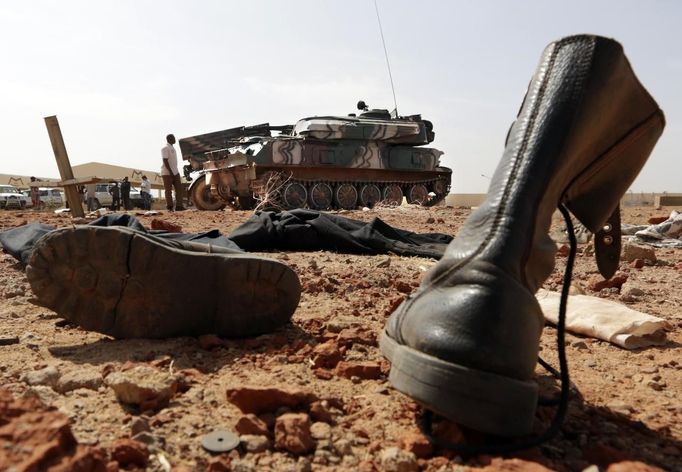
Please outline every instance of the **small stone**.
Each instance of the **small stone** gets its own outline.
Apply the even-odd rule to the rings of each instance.
[[[148,463],[149,451],[145,444],[129,439],[118,439],[112,446],[111,455],[112,459],[118,462],[121,467],[126,468],[132,465],[143,468],[145,468]]]
[[[646,374],[654,374],[659,372],[659,369],[655,366],[645,366],[640,369],[640,371],[641,373]]]
[[[265,436],[269,435],[268,427],[266,423],[254,414],[246,414],[239,419],[235,426],[235,430],[241,435],[248,435]]]
[[[381,471],[384,472],[415,472],[418,470],[418,466],[416,456],[412,453],[396,447],[390,447],[381,451],[379,455]]]
[[[6,346],[16,344],[18,344],[20,341],[19,337],[13,336],[0,336],[0,346]]]
[[[253,413],[258,414],[268,412],[275,412],[278,408],[285,407],[295,407],[311,403],[318,399],[315,395],[309,392],[295,388],[261,387],[238,387],[226,389],[227,400],[236,406],[244,413]]]
[[[55,389],[61,393],[66,393],[81,388],[97,391],[103,383],[100,371],[84,369],[79,369],[67,373],[60,377],[56,384]]]
[[[137,405],[143,410],[149,409],[154,410],[166,406],[177,390],[178,380],[176,376],[150,366],[140,365],[124,371],[111,373],[105,379],[106,384],[113,389],[118,401],[129,404]]]
[[[314,347],[312,355],[313,367],[318,368],[333,368],[343,359],[344,353],[336,341],[331,340]]]
[[[340,439],[334,442],[333,446],[336,452],[341,456],[351,455],[353,451],[352,450],[352,446],[351,442],[345,439]]]
[[[584,341],[580,340],[572,343],[572,346],[578,349],[587,349],[588,347],[586,343]]]
[[[304,413],[287,413],[277,418],[275,426],[275,446],[279,449],[286,450],[295,454],[304,454],[313,450],[315,446],[310,430],[311,426],[309,416]]]
[[[378,379],[381,375],[381,366],[376,362],[349,362],[341,361],[336,368],[336,374],[341,377],[350,378],[354,376],[358,377],[361,379]]]
[[[627,262],[632,262],[636,259],[649,260],[653,262],[657,260],[655,251],[653,247],[629,241],[623,243],[621,259]]]
[[[32,386],[43,385],[54,387],[59,379],[60,375],[58,369],[54,366],[49,366],[42,369],[30,372],[26,372],[20,376],[20,380],[27,384]]]
[[[311,436],[315,439],[319,440],[323,439],[327,439],[331,437],[331,427],[329,424],[322,422],[316,422],[311,425],[310,430]]]
[[[596,275],[590,278],[588,282],[588,289],[594,292],[599,292],[606,288],[610,289],[615,288],[617,292],[628,279],[628,275],[623,272],[616,272],[609,280],[604,280],[600,275]]]
[[[391,262],[391,261],[390,257],[386,257],[375,266],[378,268],[387,268],[390,266]]]
[[[310,404],[310,414],[314,421],[321,421],[329,423],[333,421],[333,415],[330,408],[329,402],[326,399],[321,401],[316,401]]]
[[[29,387],[23,394],[22,397],[26,399],[33,398],[38,399],[43,405],[47,406],[51,406],[55,401],[59,399],[59,394],[54,391],[52,387],[45,385],[37,385]]]
[[[135,436],[140,433],[145,432],[150,432],[151,430],[149,423],[146,417],[139,416],[134,418],[131,422],[130,425],[131,432],[131,436]]]
[[[151,222],[151,230],[161,230],[173,233],[182,233],[182,226],[157,218],[153,218]]]
[[[247,434],[239,436],[241,443],[246,451],[255,453],[262,452],[271,448],[271,441],[267,436],[263,435],[256,435]]]
[[[412,292],[414,290],[412,286],[408,283],[402,280],[396,280],[393,284],[394,288],[398,291],[402,293],[408,294]]]
[[[400,442],[402,449],[413,453],[418,458],[425,458],[430,457],[433,453],[433,447],[430,441],[419,431],[409,431],[401,437]]]
[[[639,269],[643,268],[645,265],[645,261],[642,259],[636,258],[638,259],[634,259],[630,264],[630,267],[634,268]]]
[[[651,387],[652,389],[656,391],[660,391],[664,389],[666,383],[662,383],[654,380],[651,380],[647,382],[647,386]]]

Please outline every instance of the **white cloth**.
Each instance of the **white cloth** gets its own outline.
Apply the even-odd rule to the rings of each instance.
[[[140,192],[143,193],[151,193],[151,182],[147,179],[143,179],[140,186]]]
[[[161,175],[168,175],[174,175],[178,174],[177,160],[177,156],[175,148],[170,143],[161,149],[162,158],[164,161],[167,160],[170,168],[172,170],[172,174],[168,170],[162,162]]]
[[[566,323],[566,330],[576,333],[610,342],[626,349],[633,349],[655,345],[666,344],[666,335],[665,331],[671,329],[670,324],[665,320],[629,308],[619,303],[601,298],[583,295],[570,295],[567,302]],[[558,313],[561,294],[542,289],[535,295],[542,309],[545,319],[554,324],[558,322]]]

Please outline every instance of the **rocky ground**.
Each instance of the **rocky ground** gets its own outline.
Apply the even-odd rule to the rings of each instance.
[[[20,265],[8,255],[0,255],[0,470],[168,470],[257,471],[357,470],[361,471],[548,470],[682,470],[682,361],[679,348],[682,341],[682,296],[678,283],[682,267],[682,250],[658,249],[649,258],[622,262],[619,285],[596,292],[599,279],[589,245],[580,245],[573,282],[577,290],[614,300],[671,322],[666,346],[628,351],[602,341],[567,335],[567,349],[572,378],[581,395],[572,401],[562,432],[551,442],[509,457],[483,456],[465,457],[432,448],[418,430],[419,406],[387,383],[388,366],[377,346],[377,337],[393,308],[418,285],[433,260],[388,255],[370,257],[326,252],[268,254],[293,266],[302,281],[303,295],[290,327],[255,339],[232,340],[211,336],[156,340],[117,340],[73,326],[33,302],[31,290]],[[378,217],[395,226],[414,231],[455,234],[471,210],[446,207],[426,209],[402,208],[347,212],[345,216],[365,220]],[[229,211],[165,213],[156,217],[190,232],[217,228],[227,234],[248,218],[249,213]],[[35,221],[61,226],[73,223],[48,212],[4,212],[0,212],[0,230]],[[201,443],[217,429],[238,433],[241,445],[229,452],[211,454]],[[649,208],[625,208],[623,221],[643,225],[653,216],[667,216],[666,211]],[[452,439],[477,443],[485,438],[443,421],[439,434]],[[547,325],[542,338],[542,357],[557,366],[555,329]],[[544,288],[559,289],[565,258],[558,255],[556,270]],[[537,373],[545,395],[556,391],[556,383],[539,367]],[[538,410],[537,431],[548,425],[554,408],[542,407]],[[211,446],[228,448],[228,434]],[[140,217],[150,227],[152,217]]]

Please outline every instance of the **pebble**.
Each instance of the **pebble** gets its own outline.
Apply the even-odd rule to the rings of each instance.
[[[275,424],[275,446],[279,449],[283,449],[296,454],[304,454],[313,450],[315,446],[310,430],[311,426],[309,416],[304,413],[287,413],[278,417]]]
[[[322,422],[316,422],[311,425],[310,429],[310,433],[313,438],[318,440],[323,439],[328,439],[331,435],[331,427],[329,424]]]
[[[240,441],[245,450],[248,452],[256,453],[265,451],[271,448],[271,441],[267,436],[261,435],[255,435],[247,434],[240,436]]]
[[[345,439],[340,439],[333,443],[335,451],[341,456],[351,455],[353,451],[352,452],[352,447],[351,442]]]
[[[54,366],[48,366],[48,367],[38,370],[30,372],[26,372],[20,376],[20,380],[31,386],[42,385],[55,386],[60,376],[58,369]]]
[[[379,456],[380,461],[380,470],[383,472],[416,472],[418,469],[418,465],[416,457],[413,453],[406,451],[396,447],[390,447],[382,450]]]

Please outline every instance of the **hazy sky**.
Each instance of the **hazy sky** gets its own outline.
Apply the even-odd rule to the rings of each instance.
[[[394,107],[373,0],[208,1],[0,1],[0,173],[59,176],[42,117],[57,114],[72,164],[98,161],[157,171],[166,133],[173,132],[178,138],[236,126],[261,123],[288,124],[306,116],[352,113],[359,98],[376,108]],[[682,1],[428,1],[378,0],[401,115],[420,113],[435,124],[436,146],[445,152],[442,163],[454,169],[452,192],[484,192],[502,151],[505,134],[516,113],[543,48],[550,41],[575,33],[593,33],[613,37],[622,42],[634,69],[666,113],[667,128],[632,190],[682,192],[680,160],[682,153]]]

